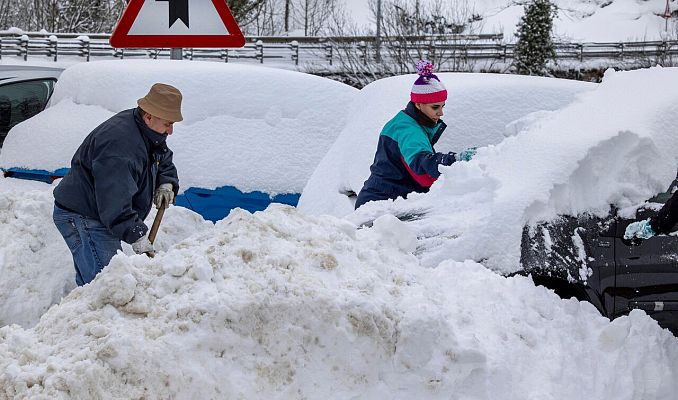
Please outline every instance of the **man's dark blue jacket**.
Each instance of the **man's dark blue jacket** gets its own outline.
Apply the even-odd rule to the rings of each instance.
[[[176,194],[179,189],[177,171],[172,160],[172,151],[168,149],[165,143],[166,136],[153,131],[144,123],[137,109],[130,109],[118,113],[93,130],[85,139],[72,158],[70,170],[54,190],[55,203],[59,207],[102,222],[115,236],[128,243],[133,243],[146,234],[148,228],[143,222],[151,209],[154,191],[160,184],[171,183]]]

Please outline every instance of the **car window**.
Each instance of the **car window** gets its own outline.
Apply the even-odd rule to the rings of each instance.
[[[8,84],[0,86],[0,146],[11,127],[35,115],[44,109],[52,92],[55,82],[52,78],[44,80],[35,80]]]

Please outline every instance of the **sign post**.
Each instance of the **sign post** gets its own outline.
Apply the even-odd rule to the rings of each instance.
[[[245,39],[230,11],[225,0],[131,0],[125,9],[121,18],[115,28],[109,42],[113,48],[171,48],[171,59],[181,59],[182,48],[225,48],[244,47]]]

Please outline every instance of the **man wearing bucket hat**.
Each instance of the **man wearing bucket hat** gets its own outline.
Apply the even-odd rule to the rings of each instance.
[[[84,140],[72,158],[70,170],[54,190],[55,204],[53,215],[54,223],[66,242],[72,254],[76,273],[76,283],[81,286],[88,283],[102,270],[121,247],[121,240],[129,243],[137,254],[143,254],[155,250],[146,236],[148,229],[144,222],[154,202],[158,209],[162,204],[172,204],[179,189],[177,171],[172,160],[173,153],[166,145],[167,136],[172,134],[174,123],[183,120],[181,112],[182,95],[177,88],[157,82],[150,89],[148,93],[137,101],[138,107],[120,112],[98,126]]]

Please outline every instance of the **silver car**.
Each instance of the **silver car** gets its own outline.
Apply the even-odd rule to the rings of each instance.
[[[24,65],[0,65],[0,148],[11,127],[37,114],[45,108],[53,91],[56,82],[63,69],[58,67],[47,67]]]

